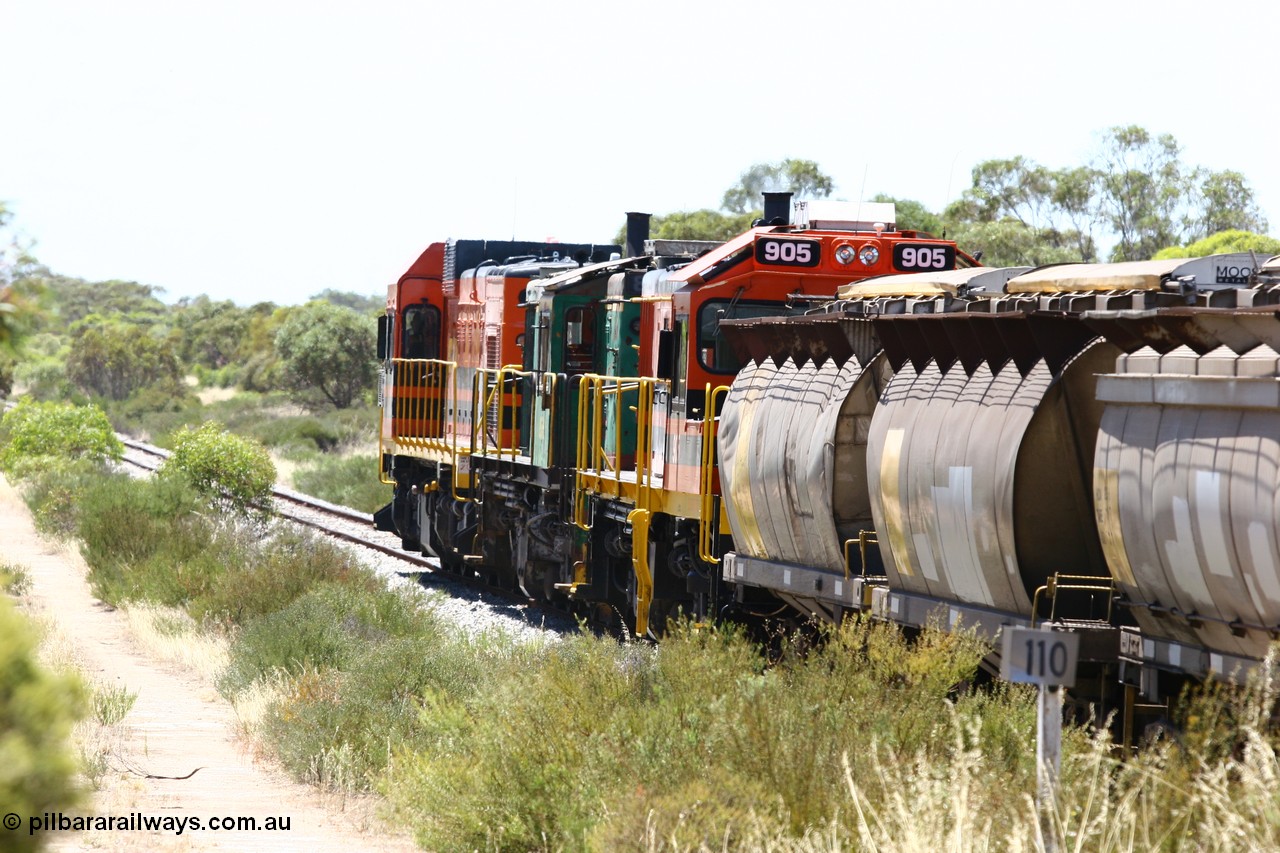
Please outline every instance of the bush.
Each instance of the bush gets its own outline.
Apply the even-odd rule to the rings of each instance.
[[[207,584],[209,576],[220,571],[219,555],[214,548],[214,526],[200,515],[201,499],[176,478],[135,479],[121,473],[90,482],[82,491],[75,531],[81,541],[81,550],[90,568],[89,579],[96,596],[114,605],[138,599],[176,606],[184,605]]]
[[[266,446],[274,448],[288,459],[301,455],[313,455],[317,452],[327,452],[335,449],[343,438],[335,423],[313,416],[285,416],[266,419],[256,423],[244,423],[244,430],[262,442]]]
[[[0,600],[0,733],[0,799],[6,811],[29,817],[74,805],[79,795],[74,783],[77,767],[67,743],[72,727],[83,714],[84,699],[78,683],[70,677],[52,675],[38,665],[31,637],[32,629],[7,600]],[[5,831],[5,849],[18,851],[35,850],[42,846],[42,837],[27,834],[24,825],[19,831]]]
[[[202,494],[224,500],[232,508],[243,511],[268,499],[275,482],[276,472],[265,449],[259,445],[228,432],[216,423],[207,421],[196,429],[184,428],[173,435],[173,453],[160,468],[160,475],[182,478]]]
[[[123,446],[115,436],[104,412],[95,406],[75,406],[63,403],[40,403],[24,399],[0,420],[0,470],[17,479],[22,479],[70,459],[98,465],[123,458]]]
[[[212,546],[219,566],[199,591],[193,591],[188,608],[194,619],[244,625],[259,617],[284,609],[317,584],[334,583],[370,592],[383,586],[359,561],[351,551],[314,532],[280,524],[264,536],[251,528],[236,526],[220,526]]]
[[[957,683],[973,676],[985,647],[971,636],[929,632],[912,644],[894,627],[851,621],[805,652],[791,650],[770,667],[758,648],[735,630],[675,626],[657,651],[583,637],[567,640],[513,666],[489,667],[475,692],[432,702],[440,721],[422,721],[436,732],[428,748],[400,756],[380,785],[430,849],[646,849],[645,832],[680,846],[754,850],[762,833],[771,838],[796,838],[846,812],[845,755],[856,779],[875,774],[875,746],[926,758],[945,772],[958,754],[951,721],[974,719],[968,695],[953,696]],[[990,769],[991,797],[982,805],[981,820],[1007,819],[1025,804],[1019,792],[1034,788],[1033,757],[1025,755]],[[1034,704],[1026,690],[997,695],[978,707],[1034,744]],[[876,791],[868,807],[878,807],[893,792]]]
[[[117,403],[111,407],[114,415],[113,421],[120,423],[133,422],[153,413],[197,412],[199,408],[198,402],[184,383],[162,382],[139,389],[123,401]]]

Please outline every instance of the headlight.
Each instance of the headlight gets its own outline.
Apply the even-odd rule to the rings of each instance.
[[[846,265],[851,264],[857,254],[852,245],[845,244],[839,246],[836,250],[835,257],[839,264]]]
[[[872,245],[866,245],[858,252],[858,256],[862,264],[866,266],[873,266],[878,262],[880,255],[878,248]]]

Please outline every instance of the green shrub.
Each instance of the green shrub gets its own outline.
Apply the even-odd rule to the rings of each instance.
[[[136,599],[176,606],[186,605],[194,590],[202,589],[208,576],[221,571],[219,556],[214,547],[214,526],[198,513],[203,504],[199,495],[177,479],[155,478],[141,480],[118,474],[88,483],[80,497],[76,529],[82,552],[90,568],[89,580],[96,596],[115,605]]]
[[[332,583],[371,593],[382,588],[382,583],[363,566],[353,552],[314,532],[278,524],[265,535],[252,527],[220,526],[212,546],[218,566],[198,592],[193,591],[188,608],[192,618],[242,626],[258,617],[281,610],[318,584]]]
[[[31,590],[31,577],[27,568],[21,565],[7,562],[0,564],[0,589],[12,596],[24,596]]]
[[[148,386],[137,390],[126,399],[111,406],[114,422],[124,424],[135,422],[148,415],[155,413],[164,413],[199,412],[199,402],[190,393],[185,384],[167,382]]]
[[[320,784],[332,784],[331,780],[342,779],[348,789],[367,791],[397,753],[429,749],[435,740],[432,730],[420,723],[425,695],[455,692],[461,688],[460,681],[478,678],[476,657],[457,642],[444,641],[429,631],[410,636],[390,637],[369,645],[342,669],[308,670],[297,679],[295,693],[268,718],[265,731],[279,759],[297,778]],[[336,755],[344,762],[339,771],[325,765]]]
[[[45,465],[33,468],[22,483],[22,496],[31,511],[36,529],[44,535],[60,539],[71,538],[76,532],[85,483],[92,483],[107,475],[99,465],[91,461],[50,457]]]
[[[0,469],[13,478],[23,479],[62,460],[76,460],[99,464],[123,458],[123,447],[115,436],[104,412],[95,406],[76,406],[68,404],[35,402],[25,399],[0,419]]]
[[[207,421],[196,429],[182,428],[173,437],[173,452],[160,469],[160,475],[181,478],[205,495],[224,500],[231,507],[242,511],[267,500],[275,482],[276,470],[264,448],[250,441],[230,433],[214,422]]]
[[[676,625],[657,651],[583,637],[562,641],[515,666],[486,667],[484,679],[472,694],[432,700],[440,719],[455,721],[447,730],[436,723],[429,747],[400,755],[380,785],[430,849],[644,849],[644,832],[691,847],[755,849],[761,836],[798,838],[846,811],[845,755],[856,779],[875,774],[874,746],[924,756],[946,769],[962,747],[953,737],[952,721],[972,719],[965,693],[954,699],[956,684],[972,677],[985,647],[970,636],[928,632],[920,642],[910,643],[892,626],[851,622],[803,653],[788,650],[770,667],[758,648],[736,631]],[[1025,756],[991,771],[992,796],[981,816],[1006,818],[1024,804],[1018,792],[1035,788],[1031,760]],[[1022,691],[999,696],[981,706],[1034,743],[1034,702]],[[870,808],[892,792],[875,791]]]
[[[274,449],[286,458],[310,457],[317,453],[329,452],[337,447],[342,439],[340,433],[327,420],[312,416],[278,416],[264,419],[258,422],[244,425],[244,429],[265,445]]]
[[[6,811],[23,816],[36,816],[73,805],[79,797],[74,781],[77,767],[67,741],[74,722],[82,716],[84,703],[81,688],[73,678],[49,674],[37,663],[30,625],[15,612],[10,602],[0,600],[0,733],[0,799]],[[18,851],[36,850],[42,846],[43,837],[29,835],[24,824],[19,831],[4,830],[4,849]]]

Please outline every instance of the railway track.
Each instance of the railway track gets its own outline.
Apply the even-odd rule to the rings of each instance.
[[[333,504],[287,489],[277,488],[272,490],[272,512],[276,515],[316,529],[335,538],[376,551],[418,568],[433,571],[440,569],[439,562],[406,552],[386,541],[394,538],[373,529],[372,515]],[[154,472],[169,455],[167,450],[120,435],[120,439],[127,449],[124,463]]]
[[[438,561],[401,550],[399,537],[373,529],[372,516],[287,489],[277,488],[272,491],[270,511],[276,516],[308,527],[357,549],[366,562],[390,581],[415,584],[444,594],[432,603],[436,611],[469,633],[479,633],[494,628],[519,636],[532,632],[568,633],[578,630],[576,620],[518,596],[474,583],[442,571]],[[167,450],[123,436],[119,436],[126,449],[123,464],[141,471],[154,472],[169,455]]]

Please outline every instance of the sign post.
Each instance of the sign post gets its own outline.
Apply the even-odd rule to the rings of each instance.
[[[1005,626],[1002,631],[1001,677],[1009,682],[1039,684],[1037,743],[1037,803],[1045,849],[1051,853],[1056,850],[1052,817],[1055,808],[1061,749],[1062,701],[1061,687],[1074,687],[1078,658],[1079,636],[1075,633]]]

